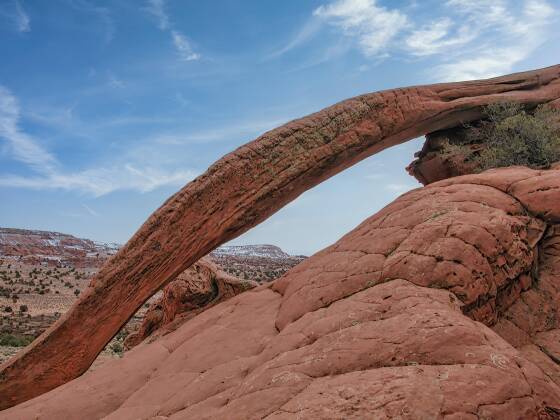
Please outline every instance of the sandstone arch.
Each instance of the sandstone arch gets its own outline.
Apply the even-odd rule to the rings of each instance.
[[[524,418],[553,420],[560,412],[560,354],[557,341],[560,336],[560,170],[537,171],[516,167],[449,179],[406,193],[330,246],[310,257],[275,282],[252,289],[204,311],[167,334],[143,342],[124,356],[45,394],[0,413],[0,419],[102,418],[123,420],[188,419],[334,419],[392,418],[499,419]]]
[[[296,120],[269,132],[220,159],[203,174],[166,201],[144,224],[115,257],[108,261],[92,281],[88,289],[70,311],[23,352],[0,368],[0,409],[28,400],[75,378],[85,371],[105,345],[139,307],[157,290],[217,246],[236,237],[262,221],[306,190],[365,158],[386,148],[427,133],[478,118],[481,107],[495,101],[510,100],[532,105],[560,99],[560,64],[549,68],[486,80],[403,88],[368,94],[347,100],[304,118]]]

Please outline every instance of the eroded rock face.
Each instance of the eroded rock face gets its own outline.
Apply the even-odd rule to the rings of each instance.
[[[260,286],[209,309],[181,324],[176,330],[150,343],[142,343],[121,358],[33,400],[0,413],[0,418],[48,418],[169,419],[206,418],[250,419],[429,418],[469,419],[556,418],[560,412],[559,323],[560,170],[536,171],[525,168],[507,168],[446,180],[407,193],[329,247],[306,260],[271,285]]]
[[[167,333],[177,325],[193,317],[207,309],[238,294],[258,286],[258,282],[238,279],[223,272],[211,261],[207,258],[203,258],[182,273],[164,288],[161,298],[150,306],[138,331],[129,335],[123,344],[129,349],[135,346],[150,336],[154,337]]]
[[[425,134],[480,118],[482,107],[494,102],[506,100],[535,105],[560,99],[560,65],[549,68],[487,80],[413,87],[368,94],[347,100],[305,118],[293,121],[267,133],[222,158],[171,198],[153,214],[127,244],[104,265],[72,310],[16,358],[0,367],[0,409],[22,402],[65,383],[86,371],[97,355],[128,319],[151,295],[217,246],[234,238],[261,222],[305,191],[361,160],[386,148]],[[277,325],[286,324],[300,309],[283,305],[278,316]],[[294,290],[287,290],[284,301],[312,299],[294,294]],[[318,277],[329,277],[330,270]]]
[[[457,176],[472,174],[477,171],[477,164],[471,159],[473,155],[480,152],[485,146],[481,144],[466,144],[461,148],[449,148],[449,144],[463,143],[469,128],[459,127],[455,127],[449,129],[427,134],[426,139],[421,151],[415,154],[416,158],[406,169],[411,176],[415,177],[418,181],[424,185]]]
[[[408,173],[424,185],[453,177],[480,172],[481,168],[477,161],[487,146],[484,142],[486,135],[492,128],[494,124],[486,118],[474,122],[426,134],[424,144],[421,150],[415,154],[415,158],[406,169]],[[559,117],[551,118],[546,122],[560,129],[560,122]],[[555,101],[547,104],[553,108],[560,109],[560,101]],[[527,109],[528,114],[532,113],[535,109]]]

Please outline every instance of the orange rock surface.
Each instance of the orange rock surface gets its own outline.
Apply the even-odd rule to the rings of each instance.
[[[182,323],[209,308],[238,294],[258,286],[258,282],[238,279],[223,272],[211,261],[207,258],[203,258],[182,273],[164,288],[161,298],[150,306],[138,331],[129,335],[124,342],[125,346],[128,350],[150,336],[154,337],[172,330]]]
[[[164,203],[121,250],[103,266],[81,298],[62,319],[13,360],[0,367],[0,408],[10,407],[60,386],[56,390],[1,414],[10,418],[41,415],[45,418],[74,417],[149,418],[160,414],[179,418],[289,416],[296,412],[308,417],[321,417],[321,413],[347,417],[366,412],[391,417],[400,412],[484,415],[525,412],[531,415],[557,409],[558,385],[499,336],[475,320],[492,325],[519,295],[514,285],[528,283],[520,277],[534,269],[535,247],[559,216],[558,171],[535,172],[526,170],[492,171],[476,177],[457,177],[404,196],[332,246],[304,262],[270,287],[260,287],[207,310],[156,342],[138,346],[123,360],[67,383],[85,372],[102,348],[147,298],[211,250],[251,228],[308,189],[370,155],[415,137],[480,117],[482,106],[507,99],[531,105],[560,99],[560,65],[545,69],[487,80],[397,89],[353,98],[269,132],[228,155]],[[449,218],[449,232],[441,223]],[[485,248],[496,245],[497,253]]]
[[[299,264],[279,280],[243,293],[205,311],[152,342],[141,343],[121,358],[32,400],[0,413],[0,418],[16,418],[201,419],[209,418],[254,419],[310,418],[314,419],[365,418],[497,418],[556,418],[560,410],[560,349],[557,342],[560,337],[560,259],[560,170],[536,171],[525,168],[508,168],[442,181],[407,193],[329,247]]]

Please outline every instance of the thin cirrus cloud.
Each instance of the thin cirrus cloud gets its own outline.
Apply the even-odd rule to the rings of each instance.
[[[320,29],[322,24],[321,20],[314,16],[312,16],[297,32],[289,42],[280,48],[270,53],[266,57],[266,59],[271,59],[279,57],[289,52],[302,45],[308,41],[312,38],[318,33]]]
[[[433,61],[431,74],[434,79],[445,81],[491,77],[511,71],[516,64],[528,58],[537,51],[540,45],[558,35],[557,25],[558,9],[547,0],[448,0],[435,7],[432,2],[418,3],[413,17],[404,9],[391,8],[382,4],[380,0],[335,0],[317,7],[312,13],[311,19],[286,45],[269,56],[274,58],[302,45],[326,27],[333,28],[338,37],[352,40],[356,48],[368,59],[385,58],[392,55],[407,59],[429,59]]]
[[[36,170],[52,170],[57,164],[56,158],[41,146],[35,142],[33,138],[21,130],[19,126],[20,108],[17,99],[5,88],[0,85],[0,136],[4,141],[5,149],[15,160],[19,161]]]
[[[378,5],[376,0],[339,0],[327,5],[323,5],[314,10],[313,15],[322,19],[331,25],[342,30],[345,35],[356,38],[361,49],[366,56],[375,56],[382,52],[395,36],[408,26],[408,16],[396,9],[390,9]]]
[[[9,27],[10,27],[20,33],[31,32],[31,20],[24,7],[20,0],[14,0],[9,2],[5,1],[0,7],[0,18],[4,19],[10,23]]]
[[[170,23],[169,18],[165,10],[165,0],[149,0],[147,7],[144,9],[153,16],[154,16],[157,21],[160,30],[166,30],[170,27]]]
[[[35,175],[25,176],[6,174],[0,175],[0,186],[6,187],[25,188],[41,190],[56,189],[76,191],[97,197],[119,190],[131,190],[141,192],[148,192],[163,186],[179,186],[194,178],[198,174],[190,170],[164,171],[156,167],[125,161],[116,163],[110,167],[101,167],[73,172],[64,170],[60,161],[34,138],[22,130],[20,126],[20,119],[21,111],[16,97],[5,87],[0,86],[0,138],[4,147],[0,150],[15,160],[20,162],[33,171]]]
[[[175,28],[166,10],[166,4],[165,0],[148,0],[147,5],[144,9],[146,12],[154,17],[160,30],[163,31],[169,32],[174,47],[180,60],[183,61],[193,61],[201,59],[201,55],[195,51],[191,43],[186,36]]]
[[[97,217],[99,216],[99,213],[97,212],[89,206],[83,203],[82,202],[82,207],[85,209],[88,214],[92,216]]]
[[[261,133],[266,132],[285,123],[291,119],[287,118],[259,119],[252,119],[247,121],[225,124],[216,128],[212,128],[198,131],[192,131],[181,133],[174,132],[167,134],[161,134],[155,138],[154,143],[165,145],[174,145],[201,144],[229,140],[248,140],[248,136],[256,136]]]
[[[470,25],[475,36],[458,51],[451,54],[449,61],[440,64],[436,70],[436,75],[442,80],[455,80],[479,78],[496,76],[511,71],[514,65],[530,57],[545,42],[551,39],[555,34],[555,21],[559,12],[544,0],[526,0],[522,2],[521,7],[516,9],[510,1],[502,0],[475,2],[471,0],[449,0],[447,5],[454,8],[462,19]]]
[[[432,22],[412,32],[405,40],[406,47],[412,55],[419,56],[427,56],[442,53],[452,48],[464,45],[473,40],[476,36],[470,25],[462,25],[455,29],[455,34],[450,34],[455,25],[453,20],[447,17],[445,17],[438,21]]]
[[[118,166],[110,168],[97,168],[71,173],[51,172],[35,176],[26,177],[13,175],[0,176],[0,186],[6,187],[23,188],[38,190],[51,190],[56,189],[60,190],[75,191],[93,196],[98,197],[120,190],[129,190],[144,193],[149,192],[164,186],[181,186],[194,178],[197,174],[192,171],[176,171],[171,173],[152,168],[142,167],[142,170],[131,164],[125,164],[122,168]]]
[[[30,19],[28,15],[25,11],[21,3],[17,0],[15,1],[16,13],[16,20],[17,28],[19,32],[27,32],[31,31]]]
[[[173,42],[178,54],[179,58],[183,61],[191,61],[200,59],[200,54],[196,53],[193,49],[189,41],[184,35],[174,29],[173,31],[171,31]]]

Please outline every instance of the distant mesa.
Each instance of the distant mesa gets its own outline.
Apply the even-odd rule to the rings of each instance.
[[[262,244],[264,245],[242,245],[238,246],[232,245],[225,245],[217,248],[210,254],[217,255],[227,255],[236,256],[255,257],[274,258],[278,259],[287,258],[292,258],[292,256],[283,251],[278,246]]]
[[[106,243],[77,238],[71,235],[56,232],[7,228],[0,227],[0,256],[18,258],[26,262],[50,266],[65,265],[75,267],[100,267],[108,257],[115,254],[121,246],[114,243]]]
[[[9,228],[0,228],[0,257],[11,258],[30,264],[38,264],[51,267],[64,266],[79,268],[100,268],[109,257],[116,253],[123,245],[117,243],[93,241],[58,232]],[[305,258],[304,256],[293,256],[274,245],[263,244],[259,245],[224,245],[211,252],[209,256],[225,270],[242,278],[250,276],[253,280],[262,281],[269,281],[284,273],[290,268]]]

